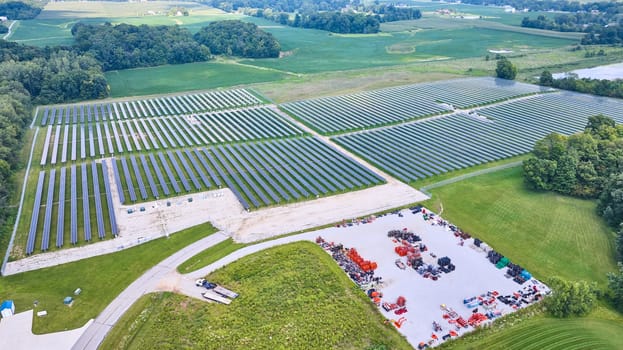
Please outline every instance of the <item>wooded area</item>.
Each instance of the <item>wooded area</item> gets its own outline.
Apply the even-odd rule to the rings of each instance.
[[[619,98],[623,98],[623,79],[610,80],[606,79],[577,78],[573,76],[570,76],[558,79],[554,79],[551,73],[547,70],[542,72],[539,80],[539,84],[545,86],[549,86],[560,89],[603,96]]]
[[[280,49],[280,45],[272,34],[262,31],[257,25],[236,20],[224,21],[213,22],[200,30],[194,35],[194,39],[201,45],[205,46],[214,54],[252,58],[274,58],[279,57]]]
[[[74,46],[78,52],[91,54],[101,63],[104,70],[116,70],[139,67],[145,67],[169,64],[178,64],[205,61],[210,58],[210,52],[205,46],[198,43],[193,39],[192,35],[187,29],[176,26],[153,26],[143,25],[137,26],[126,24],[113,25],[108,22],[102,25],[97,25],[78,23],[71,29],[75,40]]]

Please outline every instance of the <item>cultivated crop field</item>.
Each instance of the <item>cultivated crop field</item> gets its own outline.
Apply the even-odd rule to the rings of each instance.
[[[622,101],[573,93],[549,93],[467,112],[461,112],[438,118],[405,124],[376,131],[364,132],[335,137],[336,142],[362,156],[405,182],[409,182],[454,170],[529,152],[537,141],[553,131],[568,135],[583,130],[589,117],[600,113],[612,117],[619,123],[623,122],[620,112],[623,107]]]

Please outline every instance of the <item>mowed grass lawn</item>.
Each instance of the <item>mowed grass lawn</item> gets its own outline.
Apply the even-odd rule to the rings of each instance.
[[[239,293],[239,297],[228,306],[208,303],[190,298],[166,293],[147,296],[133,306],[106,338],[103,348],[108,349],[190,348],[207,349],[364,349],[374,345],[384,344],[389,349],[412,349],[391,325],[383,325],[383,318],[377,309],[340,269],[330,256],[312,242],[299,242],[272,248],[243,258],[208,276],[209,280],[223,285]]]
[[[482,175],[431,190],[434,197],[425,204],[432,209],[438,211],[439,205],[443,204],[443,216],[463,229],[481,239],[496,250],[527,269],[539,279],[545,280],[550,276],[557,275],[569,280],[580,280],[595,281],[603,288],[606,283],[606,274],[616,270],[613,239],[615,235],[595,212],[596,201],[584,200],[548,193],[531,191],[524,185],[521,166],[496,172]]]
[[[245,84],[274,81],[283,79],[285,73],[234,64],[211,62],[196,63],[177,65],[170,65],[148,68],[142,68],[119,71],[110,71],[105,74],[109,84],[111,97],[118,97],[157,94],[165,92],[210,89],[221,87],[227,87]]]
[[[39,301],[35,311],[47,310],[48,316],[40,318],[35,317],[33,327],[34,333],[46,333],[81,327],[90,319],[95,317],[125,288],[147,270],[178,250],[217,231],[211,224],[203,224],[179,232],[167,238],[162,238],[116,253],[100,256],[62,265],[0,278],[0,296],[4,299],[11,299],[15,301],[17,312],[32,309],[34,300]],[[63,299],[67,296],[73,296],[73,291],[77,288],[82,288],[82,293],[76,297],[72,307],[64,306]]]
[[[525,320],[518,324],[505,328],[494,334],[485,333],[470,335],[441,347],[443,349],[465,350],[471,349],[540,350],[544,349],[553,350],[592,349],[623,349],[623,318],[613,319],[604,319],[592,317],[562,319],[540,316]]]

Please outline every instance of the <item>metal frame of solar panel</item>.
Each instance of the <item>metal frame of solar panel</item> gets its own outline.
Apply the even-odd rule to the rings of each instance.
[[[87,167],[86,163],[81,164],[82,176],[81,178],[82,182],[82,193],[83,209],[84,237],[86,241],[90,241],[91,239],[90,209],[89,204],[88,180]]]

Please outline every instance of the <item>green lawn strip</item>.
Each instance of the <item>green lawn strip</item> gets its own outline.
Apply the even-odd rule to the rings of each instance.
[[[39,300],[35,311],[47,310],[48,314],[45,318],[35,318],[33,326],[34,333],[38,334],[58,331],[80,327],[88,320],[97,316],[119,293],[144,272],[173,253],[195,241],[217,231],[209,223],[192,227],[165,238],[158,239],[123,251],[57,266],[0,278],[0,295],[15,301],[18,312],[32,308],[33,301]],[[72,295],[75,288],[82,288],[82,293],[76,297],[72,307],[63,306],[63,298]]]
[[[563,319],[554,318],[542,313],[530,318],[523,316],[511,318],[507,320],[503,319],[495,323],[489,328],[481,329],[438,347],[442,349],[519,349],[523,350],[556,349],[566,350],[573,349],[621,349],[623,345],[623,338],[619,337],[623,329],[623,317],[619,314],[613,319],[602,318],[600,314],[602,307],[585,317],[575,317]]]
[[[250,244],[237,243],[233,241],[234,240],[230,238],[213,246],[199,253],[178,266],[177,269],[180,273],[185,274],[196,270],[206,266],[224,257],[237,250],[249,245]]]
[[[538,278],[544,280],[555,275],[571,280],[596,281],[600,287],[606,286],[606,273],[615,270],[613,233],[595,213],[595,201],[577,199],[550,193],[533,192],[525,187],[522,176],[522,168],[516,167],[471,178],[432,190],[433,198],[423,204],[437,212],[443,205],[443,216],[466,231],[470,232],[513,261],[527,269]]]
[[[227,306],[207,303],[186,297],[166,293],[161,296],[145,297],[149,301],[132,309],[122,319],[119,327],[113,328],[103,347],[109,349],[137,349],[155,347],[170,347],[191,346],[197,348],[252,349],[363,349],[375,345],[383,345],[391,349],[411,349],[410,345],[392,326],[383,324],[383,317],[365,295],[348,278],[328,254],[311,242],[299,242],[271,248],[243,258],[211,274],[208,278],[239,293],[240,297]]]
[[[493,168],[525,160],[529,157],[529,154],[525,154],[480,164],[468,168],[464,168],[440,174],[423,179],[411,182],[410,185],[416,188],[421,188],[436,184],[436,183],[447,180],[471,174],[475,172],[482,171]]]

